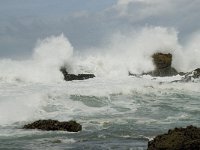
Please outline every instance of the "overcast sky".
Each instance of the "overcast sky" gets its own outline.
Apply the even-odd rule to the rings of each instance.
[[[47,37],[53,35],[57,35],[64,33],[77,51],[81,51],[88,48],[102,46],[106,40],[106,38],[116,32],[126,32],[147,26],[157,26],[175,28],[179,33],[179,41],[183,43],[188,37],[196,32],[200,30],[200,22],[199,18],[200,14],[200,0],[123,0],[0,0],[0,57],[4,57],[11,58],[28,56],[31,54],[35,44],[38,39]]]

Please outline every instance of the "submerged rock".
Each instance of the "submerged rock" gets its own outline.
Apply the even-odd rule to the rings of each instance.
[[[66,69],[67,68],[63,67],[59,70],[63,73],[64,79],[64,80],[68,81],[77,80],[83,80],[91,78],[94,78],[96,76],[93,74],[79,74],[77,75],[73,74],[69,74]]]
[[[158,76],[162,77],[167,76],[173,76],[178,74],[178,73],[172,66],[171,68],[172,58],[172,54],[168,53],[168,54],[159,53],[155,53],[154,55],[153,53],[152,59],[153,57],[153,62],[155,66],[155,70],[148,73],[146,74],[149,74],[153,76]]]
[[[189,126],[185,128],[176,128],[172,130],[169,130],[167,134],[159,135],[156,137],[151,141],[148,144],[148,149],[146,150],[200,150],[200,128],[198,128],[193,126]]]
[[[49,131],[51,130],[55,131],[53,130],[59,130],[73,132],[77,132],[82,130],[82,126],[78,123],[76,121],[60,122],[58,120],[54,120],[48,119],[50,120],[39,120],[29,124],[23,126],[23,129],[37,129]]]

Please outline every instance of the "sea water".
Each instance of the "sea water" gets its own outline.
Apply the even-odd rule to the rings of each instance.
[[[129,57],[130,53],[126,51],[127,57],[112,52],[108,55],[88,55],[85,57],[77,57],[73,55],[73,48],[64,35],[56,37],[50,37],[39,42],[34,50],[33,56],[29,59],[20,61],[7,59],[0,60],[0,149],[32,150],[39,149],[47,149],[51,150],[60,149],[118,149],[143,150],[147,149],[148,141],[157,135],[168,131],[168,129],[176,127],[184,127],[188,125],[199,126],[200,122],[200,85],[198,80],[192,82],[182,83],[172,81],[181,79],[181,76],[158,78],[147,76],[136,77],[127,75],[129,70],[136,73],[147,70],[153,66],[150,62],[150,59],[142,52],[137,54],[131,58]],[[55,119],[61,121],[75,120],[82,125],[83,129],[77,133],[71,133],[63,131],[51,131],[29,130],[22,129],[23,125],[39,119]],[[94,73],[97,77],[87,80],[66,82],[58,68],[63,65],[67,66],[68,71],[72,73]],[[166,31],[159,29],[162,35]],[[136,39],[137,44],[140,37]],[[126,44],[130,41],[126,40]],[[139,64],[134,64],[138,61]]]

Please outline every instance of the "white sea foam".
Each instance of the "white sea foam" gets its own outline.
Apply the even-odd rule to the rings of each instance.
[[[102,78],[98,78],[82,81],[78,81],[65,83],[65,82],[50,84],[51,83],[34,84],[32,83],[28,84],[20,83],[16,84],[6,83],[1,83],[0,95],[0,125],[12,124],[18,122],[25,122],[34,121],[38,119],[49,119],[47,118],[62,120],[69,120],[79,118],[85,118],[81,121],[88,126],[88,124],[84,119],[97,116],[109,116],[109,114],[116,115],[116,118],[112,118],[115,123],[118,115],[122,115],[128,113],[134,114],[134,112],[144,105],[146,105],[153,111],[159,111],[150,105],[160,105],[160,103],[164,103],[165,99],[170,99],[174,99],[174,102],[183,102],[192,96],[192,97],[198,99],[198,93],[200,89],[199,83],[171,83],[167,82],[160,84],[160,80],[152,80],[149,78],[143,78],[127,77],[119,79]],[[193,106],[188,105],[185,109],[189,111],[198,110],[198,102],[197,105]],[[188,96],[188,98],[182,100],[184,94]],[[152,121],[151,119],[145,118],[146,122]],[[127,115],[123,118],[125,119],[131,117]],[[168,100],[165,102],[171,104]],[[181,96],[181,100],[177,97]],[[97,119],[101,123],[101,119]],[[140,119],[136,117],[137,120]]]

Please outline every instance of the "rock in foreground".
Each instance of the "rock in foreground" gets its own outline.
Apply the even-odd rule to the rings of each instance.
[[[68,81],[77,80],[83,80],[91,78],[94,78],[96,76],[93,74],[80,74],[76,75],[74,74],[70,74],[65,70],[67,69],[63,67],[59,70],[63,73],[64,79],[64,80]]]
[[[148,145],[148,149],[146,150],[200,150],[200,128],[198,128],[193,126],[189,126],[185,128],[176,128],[172,130],[169,130],[167,134],[159,135],[158,136],[154,138],[154,140],[149,142]]]
[[[52,130],[54,131],[55,130],[67,131],[72,132],[77,132],[82,130],[82,126],[78,123],[76,121],[60,122],[58,120],[54,120],[48,119],[50,120],[39,120],[29,124],[25,125],[24,125],[23,129],[37,129],[49,131]]]

